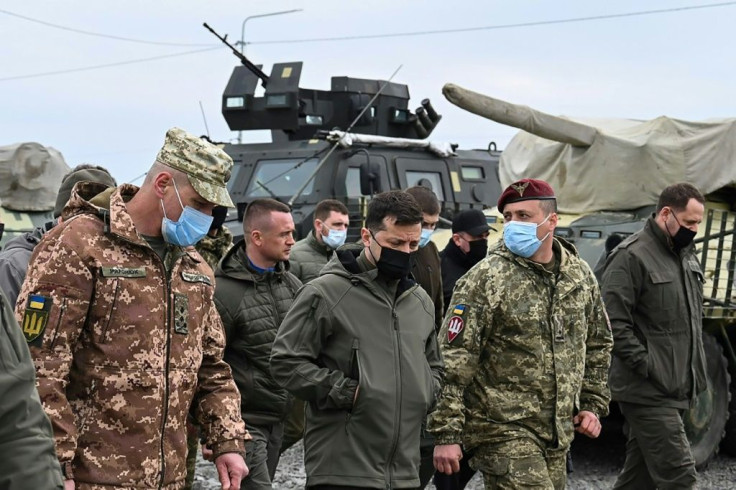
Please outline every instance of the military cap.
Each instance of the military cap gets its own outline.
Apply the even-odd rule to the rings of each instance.
[[[92,182],[102,184],[112,188],[117,186],[116,181],[105,168],[87,164],[83,164],[76,167],[63,177],[61,185],[57,195],[54,211],[54,217],[57,218],[62,214],[63,209],[71,197],[71,193],[74,186],[79,182]]]
[[[489,231],[490,229],[485,216],[481,210],[477,209],[467,209],[457,214],[452,221],[452,233],[465,232],[473,236],[480,236]]]
[[[553,188],[548,183],[542,180],[534,179],[522,179],[509,185],[504,191],[499,198],[497,205],[499,212],[503,212],[505,205],[511,203],[529,200],[551,200],[556,199]]]
[[[229,195],[226,184],[230,177],[233,160],[223,150],[203,139],[193,135],[179,128],[173,128],[166,132],[164,144],[158,155],[156,160],[162,164],[183,172],[187,175],[190,183],[199,195],[208,201],[217,205],[228,207],[234,207]]]

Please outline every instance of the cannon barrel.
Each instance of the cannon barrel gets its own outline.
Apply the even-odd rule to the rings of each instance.
[[[453,104],[468,111],[496,122],[518,128],[540,137],[577,146],[586,147],[592,145],[598,131],[593,127],[535,110],[528,107],[507,102],[471,91],[449,82],[443,86],[443,95]]]

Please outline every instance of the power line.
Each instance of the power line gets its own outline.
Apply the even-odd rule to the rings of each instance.
[[[271,44],[287,44],[313,42],[324,42],[382,38],[390,38],[470,32],[488,30],[495,30],[549,25],[641,16],[720,7],[735,6],[736,1],[718,3],[623,13],[543,21],[464,28],[380,34],[373,34],[349,36],[249,42],[248,44],[266,45]],[[0,78],[0,82],[4,81],[34,78],[85,71],[144,62],[172,57],[183,56],[222,48],[218,45],[208,44],[209,48],[167,55],[72,69]],[[141,43],[177,45],[184,46],[184,44],[151,42],[88,32],[51,24],[22,16],[0,9],[0,12],[69,31],[98,36]],[[203,46],[200,44],[187,46]]]
[[[62,70],[32,74],[7,77],[0,78],[0,82],[14,80],[34,78],[79,72],[125,65],[151,61],[182,56],[210,51],[217,49],[223,49],[219,46],[172,54],[158,56],[140,59],[118,62],[106,64]]]
[[[64,26],[33,18],[1,9],[0,8],[0,13],[22,19],[27,21],[62,30],[79,34],[118,40],[136,43],[154,45],[191,47],[214,46],[214,44],[201,44],[183,43],[163,42],[137,39],[88,31]]]
[[[393,33],[314,38],[248,42],[253,45],[286,44],[317,42],[342,41],[365,39],[390,38],[471,32],[477,31],[509,29],[513,28],[542,26],[558,24],[573,23],[631,17],[669,13],[683,11],[731,6],[736,5],[736,1],[711,4],[690,6],[612,14],[542,21],[463,28],[433,30]]]

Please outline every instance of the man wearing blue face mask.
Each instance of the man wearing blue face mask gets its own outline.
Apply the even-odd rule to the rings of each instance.
[[[319,202],[315,208],[313,228],[306,237],[296,243],[292,249],[290,258],[291,272],[299,278],[303,283],[307,283],[318,276],[321,270],[327,263],[332,256],[333,252],[345,243],[349,222],[348,209],[342,202],[332,199],[327,199]]]
[[[469,466],[482,472],[487,488],[538,488],[563,490],[566,483],[566,456],[575,431],[594,438],[601,432],[599,418],[607,414],[610,395],[607,385],[612,336],[595,277],[572,245],[554,235],[557,218],[555,193],[546,181],[524,179],[510,185],[499,198],[498,207],[505,220],[504,239],[491,246],[486,257],[458,281],[440,333],[440,344],[447,368],[446,383],[437,409],[430,415],[429,429],[436,437],[434,460],[438,472],[452,474],[459,471],[463,448],[473,453]]]
[[[61,223],[49,230],[35,249],[17,304],[16,315],[36,366],[38,391],[53,428],[57,454],[65,480],[65,488],[182,488],[186,475],[186,418],[191,410],[213,454],[223,488],[238,488],[248,471],[243,458],[244,440],[249,438],[240,414],[240,397],[229,366],[223,360],[225,341],[222,324],[214,303],[214,277],[211,269],[191,245],[208,232],[214,205],[233,206],[226,187],[233,161],[223,150],[177,127],[167,131],[164,143],[140,188],[129,184],[113,187],[82,181],[74,186]]]

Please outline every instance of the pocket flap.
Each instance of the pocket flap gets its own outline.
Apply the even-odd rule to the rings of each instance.
[[[653,271],[655,272],[650,272],[649,276],[652,283],[657,284],[669,283],[673,281],[673,277],[670,273],[661,271]]]

